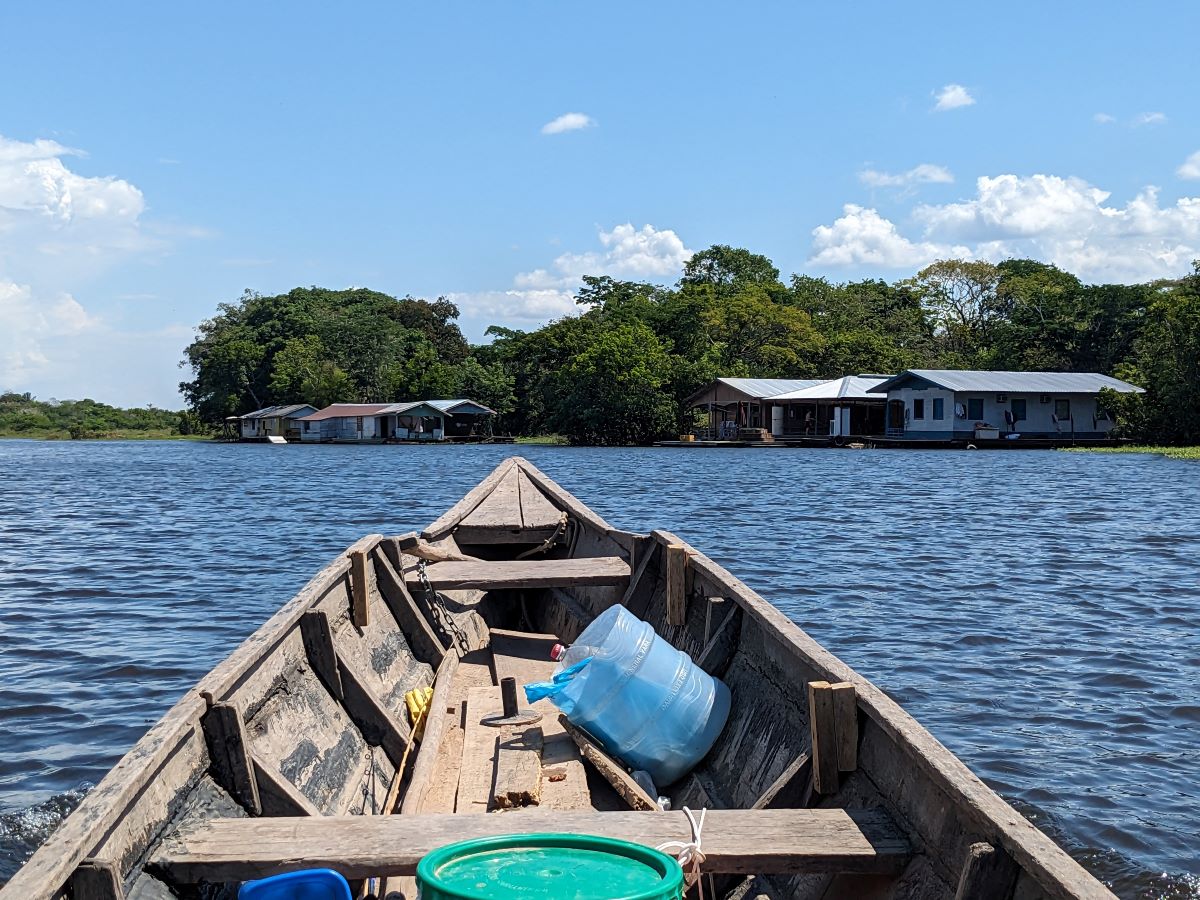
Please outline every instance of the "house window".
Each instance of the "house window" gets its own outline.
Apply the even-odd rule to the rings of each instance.
[[[359,415],[356,419],[356,428],[358,432],[362,432],[363,428],[363,417]]]
[[[944,420],[944,398],[934,398],[932,401],[932,420]]]
[[[1011,402],[1011,410],[1014,423],[1026,420],[1027,416],[1027,399],[1013,399]]]
[[[983,408],[984,404],[982,398],[970,398],[967,402],[967,418],[975,421],[979,421],[983,419]]]
[[[310,428],[310,422],[305,421],[303,424],[303,431],[305,432],[309,432]]]
[[[924,399],[913,399],[913,418],[917,420],[924,420],[925,404]]]
[[[1071,416],[1070,409],[1070,399],[1060,398],[1054,400],[1054,415],[1060,421],[1065,421],[1070,420]]]

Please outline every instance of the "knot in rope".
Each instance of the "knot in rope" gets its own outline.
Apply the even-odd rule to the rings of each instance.
[[[655,848],[661,852],[665,852],[675,856],[680,865],[684,869],[686,884],[689,889],[700,880],[701,873],[700,867],[706,858],[702,850],[702,829],[707,808],[701,810],[699,822],[689,807],[685,806],[681,809],[686,815],[691,827],[692,837],[690,841],[668,841]],[[700,895],[703,899],[703,885],[701,884]]]

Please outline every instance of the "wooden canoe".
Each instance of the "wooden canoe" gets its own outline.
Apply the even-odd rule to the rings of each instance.
[[[652,845],[691,837],[681,806],[709,810],[702,835],[707,896],[734,898],[1018,898],[1111,898],[1112,893],[983,783],[883,692],[849,668],[731,574],[670,532],[638,534],[615,529],[524,459],[510,458],[420,535],[365,537],[333,561],[154,725],[3,888],[0,900],[234,897],[240,880],[326,864],[344,873],[361,896],[413,897],[415,863],[434,846],[475,836],[550,830],[613,835]],[[549,675],[549,645],[573,640],[596,614],[620,601],[731,688],[733,703],[728,725],[696,770],[666,789],[673,811],[662,812],[614,758],[560,720],[547,700],[537,725],[496,729],[481,723],[501,711],[500,679],[529,682]],[[415,730],[404,701],[406,690],[433,687],[432,703]]]

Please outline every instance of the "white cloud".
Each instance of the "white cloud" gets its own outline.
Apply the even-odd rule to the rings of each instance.
[[[1189,156],[1179,167],[1176,172],[1179,178],[1191,180],[1200,179],[1200,151],[1196,151]]]
[[[502,321],[542,322],[578,311],[574,298],[584,275],[605,275],[616,278],[658,281],[675,281],[693,252],[687,248],[676,232],[647,224],[638,229],[629,222],[598,232],[599,249],[559,254],[549,266],[514,275],[512,288],[490,291],[449,294],[449,298],[458,304],[467,318],[488,317]]]
[[[1110,124],[1116,122],[1116,117],[1110,114],[1102,112],[1098,112],[1093,115],[1093,121],[1098,124]]]
[[[1173,206],[1159,207],[1157,189],[1150,186],[1123,206],[1108,205],[1110,194],[1081,179],[1047,175],[1019,176],[1010,174],[977,179],[975,198],[955,203],[917,206],[911,219],[922,228],[919,240],[903,236],[893,222],[868,209],[850,205],[833,225],[815,228],[810,264],[829,266],[875,265],[911,269],[948,256],[997,260],[1015,256],[1049,261],[1090,281],[1130,282],[1181,275],[1200,252],[1200,198],[1181,198]]]
[[[1162,112],[1145,112],[1138,115],[1134,120],[1133,124],[1136,126],[1155,125],[1164,124],[1168,121],[1168,117]]]
[[[545,135],[552,135],[587,128],[597,124],[591,117],[583,113],[575,112],[569,112],[556,118],[542,126],[541,133]]]
[[[49,370],[54,364],[47,345],[95,329],[99,323],[68,293],[49,298],[37,296],[31,287],[0,279],[0,390],[18,388]]]
[[[933,183],[953,183],[954,177],[946,167],[934,164],[924,163],[901,173],[889,173],[867,168],[859,173],[859,180],[870,187],[887,187],[908,188],[918,184]]]
[[[948,84],[933,94],[936,99],[935,111],[946,111],[971,105],[976,102],[965,86],[958,84]]]

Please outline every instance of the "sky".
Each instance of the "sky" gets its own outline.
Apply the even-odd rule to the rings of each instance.
[[[676,3],[150,3],[5,1],[0,10],[0,386],[40,397],[181,408],[179,361],[198,324],[247,289],[269,294],[311,284],[455,300],[467,338],[480,342],[489,323],[527,329],[573,312],[572,293],[585,273],[673,284],[691,253],[720,242],[766,254],[784,272],[848,279],[907,277],[936,258],[1028,256],[1057,264],[1091,283],[1184,275],[1200,252],[1200,55],[1195,51],[1200,5],[1189,3]]]

